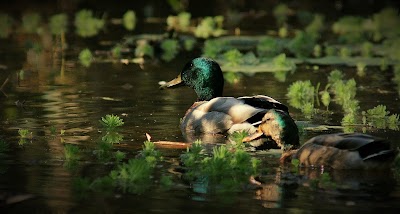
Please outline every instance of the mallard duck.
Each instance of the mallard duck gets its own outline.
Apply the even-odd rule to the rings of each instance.
[[[205,133],[209,134],[226,133],[230,134],[236,131],[244,130],[250,133],[254,133],[264,116],[270,109],[274,109],[280,114],[285,115],[279,123],[287,124],[281,127],[291,127],[297,136],[297,127],[293,120],[289,115],[287,106],[268,96],[261,95],[251,96],[246,96],[237,98],[231,97],[222,97],[224,82],[223,74],[220,67],[217,62],[211,59],[203,57],[199,57],[192,60],[185,65],[178,77],[168,82],[160,87],[162,89],[185,85],[193,89],[197,95],[197,101],[187,111],[181,122],[180,128],[183,133],[194,133],[198,134]],[[298,137],[297,141],[293,139],[292,143],[298,144]]]
[[[309,140],[297,150],[293,150],[283,153],[281,160],[282,162],[286,162],[292,159],[297,159],[300,161],[300,165],[306,167],[326,167],[336,169],[354,169],[377,170],[389,169],[398,151],[391,148],[390,142],[384,139],[374,137],[370,135],[357,133],[337,133],[335,134],[327,134],[314,137]]]

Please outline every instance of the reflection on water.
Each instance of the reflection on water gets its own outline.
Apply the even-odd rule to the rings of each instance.
[[[262,186],[247,188],[243,193],[215,195],[195,191],[177,175],[173,174],[174,186],[169,190],[162,189],[156,185],[143,195],[90,193],[87,199],[81,199],[73,190],[74,179],[80,176],[94,178],[107,175],[112,167],[99,160],[98,153],[102,139],[115,142],[111,148],[111,154],[118,150],[125,152],[129,158],[134,156],[145,141],[145,133],[150,133],[155,140],[185,141],[179,129],[180,119],[196,98],[194,92],[186,88],[158,91],[158,81],[172,79],[187,60],[185,57],[167,64],[147,64],[142,70],[138,65],[102,64],[94,64],[86,70],[67,61],[54,63],[51,56],[41,56],[29,51],[28,58],[35,57],[41,59],[34,61],[21,56],[21,61],[1,62],[8,65],[8,70],[0,72],[0,81],[10,78],[3,89],[5,94],[0,94],[1,139],[10,144],[10,151],[0,159],[0,192],[16,194],[33,194],[34,198],[6,207],[7,211],[20,212],[28,210],[35,212],[133,212],[158,212],[175,213],[191,211],[196,213],[215,212],[253,213],[268,208],[297,212],[335,209],[348,210],[365,210],[364,206],[376,209],[400,208],[398,202],[400,193],[399,181],[391,171],[381,174],[373,172],[329,172],[329,180],[336,188],[322,186],[321,173],[319,169],[294,171],[279,166],[277,158],[262,154],[253,154],[264,160],[262,165],[267,172],[261,176]],[[267,94],[287,104],[287,88],[293,81],[310,79],[316,82],[326,78],[327,73],[323,70],[311,72],[299,67],[295,73],[277,79],[270,73],[242,77],[225,86],[225,96],[235,96]],[[374,77],[368,81],[368,75],[358,82],[362,89],[357,98],[365,108],[373,107],[378,103],[387,105],[390,112],[397,113],[400,108],[393,85],[388,85],[383,82],[374,82],[373,88],[368,84]],[[124,126],[114,135],[104,133],[99,122],[100,118],[108,114],[118,115],[125,121]],[[332,114],[316,116],[309,126],[329,125],[338,127],[343,116],[342,109],[331,106]],[[73,144],[79,147],[81,159],[74,165],[65,163],[65,144]],[[164,170],[171,167],[171,163],[177,165],[181,151],[164,149],[163,152],[165,160],[159,167]],[[372,134],[386,138],[398,145],[399,132],[390,130],[368,129]],[[302,131],[301,140],[323,133],[336,132],[341,129],[306,129]],[[203,136],[204,142],[223,143],[228,139],[224,136]],[[32,137],[20,141],[18,129],[27,129],[32,132]],[[305,116],[296,109],[289,107],[294,119],[306,120]],[[379,94],[379,102],[376,95],[377,91],[376,87],[388,92]],[[198,136],[185,136],[194,140]]]

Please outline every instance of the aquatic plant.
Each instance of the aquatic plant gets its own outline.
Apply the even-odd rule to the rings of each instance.
[[[55,135],[57,130],[55,126],[53,125],[52,124],[49,128],[51,135]]]
[[[224,80],[229,83],[232,84],[238,83],[240,80],[242,76],[242,74],[238,72],[225,72],[224,75]]]
[[[284,47],[278,40],[272,37],[267,36],[259,41],[256,47],[258,56],[261,57],[271,57],[275,56],[280,53],[281,53]]]
[[[140,156],[146,160],[149,165],[155,166],[156,162],[161,159],[161,154],[159,151],[155,149],[155,144],[152,142],[148,140],[146,142],[145,140],[143,147],[142,145],[142,149],[139,154],[140,154]]]
[[[343,17],[342,17],[332,25],[332,31],[337,34],[339,35],[339,41],[347,43],[351,43],[360,42],[364,40],[364,30],[362,26],[363,26],[364,19],[362,17],[352,16],[345,16]]]
[[[91,51],[87,48],[83,50],[79,53],[79,60],[81,64],[85,67],[89,67],[91,64],[93,60],[94,59]]]
[[[99,19],[93,16],[93,12],[91,10],[87,10],[83,9],[76,13],[75,17],[74,24],[76,28],[76,32],[79,36],[84,37],[92,37],[98,34],[100,30],[104,27],[105,23],[105,19]]]
[[[197,41],[193,38],[188,38],[183,41],[183,46],[186,51],[192,51],[194,49],[196,42]]]
[[[332,46],[325,46],[325,50],[324,52],[326,56],[335,56],[336,54],[336,49]]]
[[[137,20],[135,12],[133,10],[129,10],[125,12],[122,19],[123,21],[123,25],[127,30],[132,31],[135,29]]]
[[[231,67],[238,66],[240,64],[241,64],[243,54],[238,50],[236,49],[231,49],[223,54],[223,56],[226,61],[226,65],[229,66],[233,66]]]
[[[12,26],[14,22],[13,18],[7,14],[3,13],[0,13],[0,38],[7,38],[9,36],[12,31]]]
[[[363,121],[364,125],[368,124],[368,125],[377,127],[378,128],[384,128],[388,127],[392,129],[397,130],[398,129],[399,121],[399,116],[398,114],[394,114],[390,115],[390,112],[385,109],[388,108],[384,105],[379,105],[371,109],[369,109],[362,115],[367,118],[364,119],[363,117]]]
[[[392,39],[388,39],[383,42],[385,55],[388,59],[391,59],[400,61],[400,38],[394,38]]]
[[[334,85],[337,82],[341,81],[344,77],[344,76],[343,72],[337,69],[335,69],[331,71],[328,77],[328,82],[330,85]]]
[[[216,58],[218,54],[222,52],[224,50],[225,42],[218,40],[206,40],[204,44],[203,53],[204,56],[212,58]]]
[[[244,142],[243,144],[243,139],[249,135],[248,131],[244,130],[240,130],[242,131],[236,131],[229,135],[229,140],[231,141],[234,148],[243,149],[245,146]]]
[[[112,156],[112,152],[111,152],[113,148],[113,144],[103,141],[99,141],[101,142],[97,143],[97,148],[92,152],[96,155],[97,159],[103,162],[108,162],[111,160]]]
[[[22,15],[22,29],[27,33],[38,33],[38,30],[41,23],[41,18],[40,14],[36,13],[27,13]]]
[[[179,49],[180,47],[178,41],[174,39],[165,39],[165,40],[161,42],[160,46],[163,52],[162,53],[161,57],[163,60],[168,62],[175,58],[178,53],[179,53]]]
[[[289,34],[287,26],[283,26],[279,28],[278,32],[278,36],[281,38],[286,38],[288,35]]]
[[[115,161],[116,163],[120,163],[122,160],[126,158],[126,153],[124,152],[122,152],[118,150],[119,151],[114,152]]]
[[[350,49],[347,47],[341,47],[339,50],[339,56],[343,58],[347,58],[351,57],[351,53],[352,54]]]
[[[361,56],[366,57],[372,57],[373,55],[373,44],[367,41],[363,43],[361,47]]]
[[[364,77],[365,75],[366,64],[362,62],[358,62],[356,66],[357,71],[357,75],[361,77]]]
[[[186,170],[184,176],[187,179],[192,182],[201,183],[207,186],[210,190],[214,190],[218,192],[224,192],[239,191],[241,186],[247,183],[250,176],[257,175],[260,161],[256,158],[252,158],[249,154],[239,147],[230,151],[226,145],[216,146],[213,148],[210,158],[203,152],[205,151],[200,141],[196,141],[185,153],[180,156]]]
[[[163,187],[164,189],[168,189],[172,187],[173,183],[172,176],[170,176],[162,175],[159,181],[159,182],[162,188]]]
[[[210,36],[217,37],[218,37],[226,33],[226,32],[222,27],[223,20],[223,16],[217,16],[213,17],[206,17],[202,19],[200,23],[198,24],[194,30],[194,35],[197,37],[206,39],[210,37]]]
[[[116,44],[116,46],[115,44],[113,48],[112,46],[111,53],[111,54],[113,58],[117,58],[117,59],[121,57],[122,45],[120,44]]]
[[[320,92],[321,97],[321,101],[324,106],[327,107],[329,106],[331,99],[329,92],[328,93],[327,89],[325,90]]]
[[[311,35],[315,38],[318,38],[319,36],[319,35],[323,29],[324,25],[325,25],[324,20],[324,16],[320,14],[315,14],[312,22],[305,28],[305,32]]]
[[[292,14],[292,10],[285,4],[281,3],[274,7],[273,12],[273,14],[276,20],[278,26],[281,26],[287,22],[288,16]]]
[[[27,129],[19,129],[18,132],[21,138],[27,138],[28,136],[29,133],[30,135],[30,131]]]
[[[59,13],[61,14],[57,14],[50,17],[49,26],[50,32],[54,35],[61,35],[66,33],[68,29],[68,18],[67,14],[63,13]]]
[[[123,140],[123,135],[119,134],[119,133],[112,130],[111,131],[107,131],[107,133],[103,136],[102,136],[101,140],[110,144],[114,144],[119,143]],[[107,129],[109,129],[108,126]],[[113,128],[112,128],[110,129],[115,129]]]
[[[123,125],[124,125],[123,119],[116,115],[109,115],[109,114],[104,117],[101,118],[100,122],[103,126],[109,130],[112,130]]]
[[[183,1],[179,0],[167,0],[167,3],[170,5],[174,12],[180,12],[184,10],[185,8],[185,3],[184,5]]]
[[[321,57],[322,55],[322,49],[321,45],[317,44],[316,44],[313,49],[313,56],[317,57]]]
[[[400,94],[400,64],[396,64],[393,69],[393,73],[394,75],[392,81],[397,85],[397,89],[399,96]]]
[[[297,57],[299,58],[303,58],[307,57],[311,55],[313,51],[313,49],[316,43],[314,36],[302,31],[299,31],[294,38],[290,41],[288,45],[288,49]]]
[[[380,41],[381,39],[388,38],[394,38],[399,36],[400,35],[400,31],[398,27],[399,25],[400,27],[400,17],[398,11],[394,8],[385,8],[380,11],[372,16],[372,18],[364,23],[364,28],[373,32],[373,40],[376,41]]]
[[[336,182],[333,181],[332,178],[329,173],[325,172],[323,172],[318,178],[312,179],[310,181],[310,186],[314,189],[322,188],[323,189],[333,189],[337,188],[337,186]]]
[[[131,193],[138,193],[136,194],[142,193],[150,187],[152,183],[152,179],[151,179],[154,167],[147,162],[146,160],[142,159],[131,159],[126,163],[121,164],[123,165],[118,165],[117,169],[110,172],[109,176],[111,179],[113,185],[119,189],[124,193],[128,192]]]
[[[167,24],[169,29],[173,29],[177,31],[186,32],[188,32],[190,29],[190,24],[191,14],[187,12],[182,12],[175,16],[168,16],[167,19]]]
[[[154,57],[154,50],[153,46],[151,46],[146,40],[142,40],[137,42],[137,45],[134,52],[136,57],[142,57],[146,56],[152,58]]]
[[[288,93],[286,95],[289,99],[289,101],[290,105],[296,108],[301,110],[308,118],[312,116],[314,107],[314,95],[315,89],[313,85],[312,86],[311,81],[307,80],[308,81],[297,81],[291,84],[288,89]]]
[[[76,161],[80,159],[79,152],[80,154],[80,150],[78,146],[69,144],[66,144],[64,147],[64,152],[65,160],[68,161]]]

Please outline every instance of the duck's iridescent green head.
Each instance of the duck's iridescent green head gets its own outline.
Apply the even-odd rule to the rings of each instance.
[[[291,146],[296,149],[299,145],[299,141],[298,130],[297,126],[294,121],[287,112],[280,110],[275,109],[271,109],[266,112],[263,118],[261,123],[258,128],[257,132],[243,139],[244,142],[248,142],[257,139],[263,135],[271,137],[283,150],[288,146]]]
[[[181,72],[178,77],[165,84],[160,88],[168,88],[174,86],[185,85],[190,87],[194,89],[198,97],[198,100],[201,101],[209,100],[216,97],[222,96],[223,87],[224,83],[223,75],[220,67],[217,62],[208,58],[200,57],[192,60],[186,64]]]

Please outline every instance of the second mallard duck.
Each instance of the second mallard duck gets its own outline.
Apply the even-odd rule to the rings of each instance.
[[[177,86],[185,85],[193,88],[199,98],[187,111],[181,123],[180,128],[183,133],[205,133],[209,134],[224,133],[232,133],[236,131],[244,130],[250,133],[255,133],[265,114],[272,113],[280,115],[278,122],[285,132],[291,133],[291,139],[287,141],[271,136],[266,136],[271,138],[281,147],[285,142],[289,142],[296,147],[299,143],[298,132],[297,126],[289,114],[287,106],[270,97],[262,95],[250,96],[236,98],[232,97],[222,97],[224,82],[223,74],[220,67],[217,62],[208,58],[200,57],[192,60],[185,65],[178,77],[161,86],[162,89]]]

